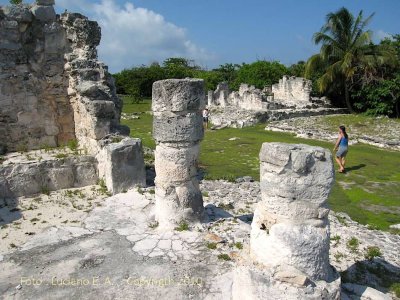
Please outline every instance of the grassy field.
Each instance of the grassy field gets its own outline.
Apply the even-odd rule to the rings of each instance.
[[[347,212],[353,219],[363,224],[368,224],[374,228],[388,230],[390,224],[400,224],[400,152],[389,151],[366,145],[359,144],[351,146],[347,159],[347,174],[337,173],[335,185],[329,199],[330,206],[335,211]],[[206,179],[220,179],[233,180],[238,177],[248,175],[259,180],[259,169],[258,154],[263,142],[276,142],[301,143],[323,147],[332,150],[333,144],[326,142],[297,138],[290,134],[276,132],[264,131],[265,125],[259,125],[240,129],[229,128],[220,130],[208,130],[201,145],[200,167],[204,170]],[[132,120],[122,120],[121,122],[131,128],[131,135],[142,139],[144,146],[154,148],[155,144],[151,136],[152,124],[152,115],[146,112],[150,111],[150,99],[138,104],[131,104],[125,100],[124,113],[138,113],[141,118]],[[355,116],[355,120],[359,122],[358,118],[367,118]]]

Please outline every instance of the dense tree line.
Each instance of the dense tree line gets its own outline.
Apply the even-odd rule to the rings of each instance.
[[[114,75],[118,93],[131,95],[133,99],[139,100],[144,97],[151,97],[151,88],[154,81],[170,78],[201,78],[205,80],[206,90],[214,90],[219,82],[227,82],[232,90],[237,90],[242,82],[261,88],[275,84],[283,75],[287,75],[310,78],[313,83],[312,95],[317,96],[327,95],[336,106],[347,106],[350,111],[363,112],[373,115],[387,115],[393,117],[400,117],[400,35],[394,35],[390,38],[386,38],[378,44],[374,44],[371,38],[372,32],[365,29],[374,15],[364,18],[362,11],[355,17],[346,8],[342,8],[335,12],[328,14],[326,18],[326,24],[312,37],[315,43],[321,45],[320,52],[312,56],[306,61],[301,61],[288,67],[276,61],[258,61],[248,64],[225,64],[211,70],[205,70],[198,66],[194,61],[183,58],[169,58],[161,64],[156,62],[146,66],[139,66],[124,70]]]
[[[284,75],[303,76],[305,63],[301,62],[288,68],[284,65],[276,61],[259,61],[249,64],[225,64],[211,70],[205,70],[196,65],[194,61],[183,58],[169,58],[160,65],[159,63],[153,63],[147,66],[144,65],[124,70],[114,75],[116,80],[117,92],[121,94],[126,94],[133,95],[137,97],[150,97],[152,84],[154,81],[171,78],[200,78],[205,80],[206,90],[215,90],[216,86],[221,82],[227,82],[232,90],[238,90],[241,83],[245,83],[253,85],[261,89],[265,86],[275,84]]]

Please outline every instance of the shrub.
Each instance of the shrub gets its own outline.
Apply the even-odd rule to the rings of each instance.
[[[178,231],[187,231],[189,230],[189,226],[188,223],[184,222],[186,221],[181,221],[177,227],[175,227],[175,230]]]
[[[395,283],[391,285],[390,290],[395,293],[396,297],[400,298],[400,283]]]
[[[356,252],[358,249],[359,244],[359,240],[357,238],[353,237],[347,242],[347,247],[349,248],[351,252]]]
[[[212,242],[209,242],[206,244],[207,248],[212,249],[216,249],[217,248],[217,244]]]
[[[382,253],[379,247],[375,246],[368,246],[365,254],[365,258],[371,261],[376,257],[378,257],[382,256]]]
[[[227,254],[219,254],[218,256],[218,260],[219,259],[227,261],[230,261],[231,259],[229,255]]]
[[[241,242],[237,242],[234,244],[236,248],[241,250],[242,248],[243,250],[243,244]]]
[[[41,193],[46,195],[50,195],[50,191],[48,187],[47,186],[43,186],[42,188],[41,186]]]
[[[78,141],[75,139],[71,139],[73,140],[69,140],[66,145],[71,151],[76,152],[78,148]]]

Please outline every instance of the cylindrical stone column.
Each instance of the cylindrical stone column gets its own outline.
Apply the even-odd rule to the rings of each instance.
[[[262,200],[256,208],[252,224],[251,239],[251,253],[255,260],[267,266],[295,270],[312,280],[327,280],[332,272],[329,262],[329,229],[327,201],[334,179],[334,173],[332,157],[329,151],[325,149],[301,144],[263,143],[260,153],[260,179]]]
[[[194,222],[201,220],[204,210],[202,197],[197,178],[197,162],[199,154],[199,144],[203,137],[204,133],[202,122],[202,111],[205,107],[204,81],[199,79],[169,79],[155,82],[153,85],[152,98],[153,124],[153,136],[156,142],[155,159],[155,169],[156,173],[155,186],[155,197],[156,201],[155,216],[161,228],[170,228],[182,221]]]

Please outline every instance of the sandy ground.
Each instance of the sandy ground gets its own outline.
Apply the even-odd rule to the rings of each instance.
[[[33,236],[47,228],[55,226],[72,226],[81,227],[83,221],[93,208],[101,206],[104,199],[108,197],[99,186],[88,186],[83,188],[74,188],[52,192],[47,195],[42,194],[31,197],[21,197],[17,199],[0,199],[0,235],[1,239],[0,248],[0,255],[16,249],[28,241]]]

